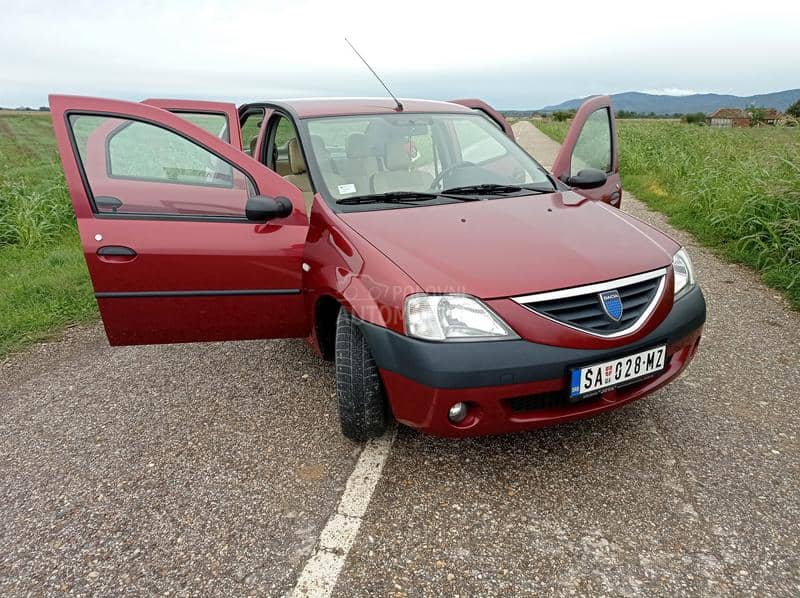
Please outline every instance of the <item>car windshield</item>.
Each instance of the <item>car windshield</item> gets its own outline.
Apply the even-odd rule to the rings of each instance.
[[[554,191],[554,187],[545,171],[526,153],[484,116],[467,113],[399,113],[384,115],[367,115],[315,118],[304,121],[312,143],[310,148],[323,180],[316,183],[338,204],[368,204],[373,210],[378,203],[392,203],[396,205],[427,205],[474,199],[489,199],[511,194],[528,194]]]

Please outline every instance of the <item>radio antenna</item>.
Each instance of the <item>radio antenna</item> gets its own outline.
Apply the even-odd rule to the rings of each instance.
[[[396,104],[396,109],[399,113],[403,111],[403,105],[391,91],[385,83],[375,71],[347,38],[345,37],[344,39],[351,48],[366,66],[375,77],[381,84],[394,101]]]

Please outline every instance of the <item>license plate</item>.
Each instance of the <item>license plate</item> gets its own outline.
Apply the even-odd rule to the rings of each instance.
[[[628,356],[597,364],[571,370],[570,398],[580,397],[588,394],[592,394],[605,389],[609,389],[650,375],[663,369],[665,364],[666,346],[661,346]]]

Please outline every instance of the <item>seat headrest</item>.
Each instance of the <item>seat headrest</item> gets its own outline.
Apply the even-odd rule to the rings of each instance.
[[[297,138],[291,138],[288,143],[288,150],[289,164],[291,172],[296,175],[305,173],[308,170]]]
[[[387,144],[386,149],[386,162],[385,160],[386,169],[391,171],[408,170],[411,164],[411,157],[409,156],[407,144],[402,142],[393,142]]]
[[[348,158],[361,158],[374,157],[370,150],[369,138],[364,133],[352,133],[346,138],[345,147],[346,153]]]

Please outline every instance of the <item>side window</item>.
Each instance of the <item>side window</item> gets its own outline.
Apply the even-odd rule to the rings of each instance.
[[[241,123],[242,136],[244,152],[252,157],[256,157],[255,152],[260,130],[263,124],[264,114],[264,110],[259,110],[246,113]]]
[[[72,115],[69,120],[78,151],[98,213],[166,215],[244,217],[247,198],[255,194],[253,184],[246,175],[205,148],[176,133],[156,125],[140,121],[102,116]]]
[[[195,112],[173,111],[175,115],[199,127],[216,136],[225,142],[230,143],[229,123],[226,115],[218,113],[203,113]]]
[[[493,161],[504,156],[508,153],[505,147],[494,137],[488,135],[482,125],[484,120],[490,127],[499,128],[483,117],[479,121],[475,118],[466,118],[453,121],[453,128],[461,153],[462,159],[477,164]]]
[[[290,140],[297,137],[297,133],[290,119],[284,116],[279,115],[272,131],[272,140],[269,151],[268,158],[268,166],[280,175],[284,176],[292,174],[291,166],[289,160],[289,151],[288,146]]]
[[[611,123],[608,108],[600,108],[589,115],[581,131],[572,154],[570,171],[570,175],[576,175],[581,169],[592,168],[607,172],[611,171],[612,146],[611,131]]]
[[[297,136],[295,129],[291,121],[285,117],[281,117],[276,128],[275,139],[275,144],[279,147],[287,145],[289,140]]]

